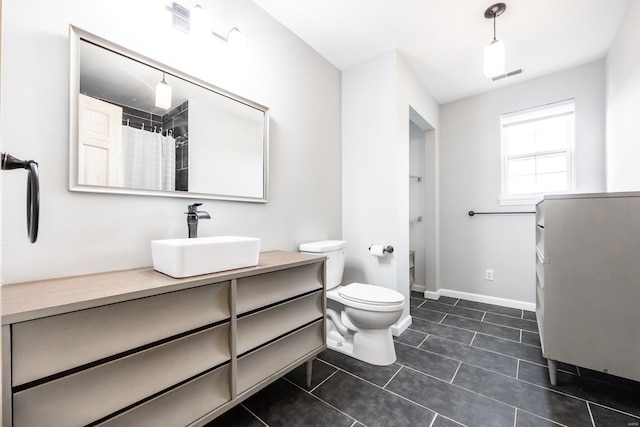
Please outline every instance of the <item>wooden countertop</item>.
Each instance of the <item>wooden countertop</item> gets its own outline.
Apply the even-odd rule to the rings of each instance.
[[[152,267],[28,282],[4,285],[0,289],[2,321],[3,325],[114,303],[235,279],[323,261],[325,257],[285,251],[260,252],[259,261],[257,266],[186,278],[176,279],[156,271]]]

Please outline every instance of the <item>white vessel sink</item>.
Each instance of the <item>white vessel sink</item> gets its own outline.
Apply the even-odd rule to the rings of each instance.
[[[187,238],[158,240],[151,241],[152,256],[154,269],[175,278],[181,278],[258,265],[259,257],[260,239],[248,237],[228,236],[215,236],[213,237]]]

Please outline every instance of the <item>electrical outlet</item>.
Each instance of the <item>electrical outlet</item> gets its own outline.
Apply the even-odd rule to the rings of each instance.
[[[493,281],[494,277],[493,270],[491,269],[486,269],[485,272],[485,280],[489,281]]]

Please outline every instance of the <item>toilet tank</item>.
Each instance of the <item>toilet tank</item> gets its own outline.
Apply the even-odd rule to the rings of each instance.
[[[327,257],[326,266],[326,285],[327,289],[333,289],[341,283],[343,275],[345,263],[345,255],[346,241],[336,240],[325,240],[314,242],[301,244],[299,248],[300,252],[311,254],[322,255]]]

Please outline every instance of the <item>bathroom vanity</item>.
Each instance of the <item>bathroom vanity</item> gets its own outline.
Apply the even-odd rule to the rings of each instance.
[[[310,383],[311,360],[326,347],[325,328],[325,258],[297,253],[275,251],[261,253],[258,266],[182,279],[175,279],[147,268],[2,286],[3,426],[10,427],[54,425],[58,427],[86,425],[113,426],[201,426],[303,363],[307,363],[307,382]]]
[[[536,207],[536,310],[543,355],[548,359],[550,382],[556,384],[557,362],[564,362],[634,380],[640,382],[640,345],[640,311],[638,307],[640,296],[640,192],[623,193],[547,195]]]

